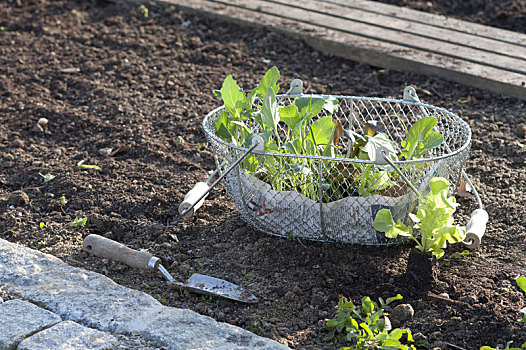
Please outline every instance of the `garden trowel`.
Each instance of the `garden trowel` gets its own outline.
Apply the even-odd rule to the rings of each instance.
[[[83,250],[96,256],[121,262],[131,267],[158,271],[166,278],[170,285],[196,293],[215,296],[246,303],[255,303],[258,301],[255,296],[247,292],[244,288],[224,280],[217,278],[195,273],[184,283],[175,281],[168,271],[161,264],[161,260],[145,251],[136,251],[122,244],[107,238],[94,234],[90,234],[83,240]]]

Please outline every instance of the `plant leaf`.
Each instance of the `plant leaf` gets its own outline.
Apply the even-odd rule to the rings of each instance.
[[[524,277],[518,277],[516,280],[517,285],[526,293],[526,278]]]
[[[267,95],[270,88],[271,88],[274,95],[278,94],[279,89],[279,85],[277,85],[277,81],[278,81],[280,77],[280,73],[277,67],[273,66],[267,71],[261,80],[258,87],[255,90],[259,98],[263,100]]]
[[[96,165],[92,165],[84,164],[84,160],[82,160],[77,163],[77,167],[84,169],[96,169],[100,170],[101,169],[100,167]]]
[[[225,79],[223,83],[222,87],[220,91],[222,99],[226,109],[236,118],[239,118],[245,104],[245,95],[240,89],[237,83],[230,74]]]
[[[431,149],[440,145],[444,139],[440,133],[432,130],[437,124],[437,119],[431,116],[419,119],[410,129],[407,136],[407,141],[402,143],[404,150],[402,154],[408,161],[421,156]]]
[[[334,123],[335,125],[334,132],[332,137],[332,141],[333,145],[337,145],[338,144],[340,139],[344,134],[344,130],[342,125],[340,121],[336,120]]]
[[[339,102],[335,97],[331,96],[324,98],[324,102],[323,109],[327,111],[328,113],[332,115],[336,110],[339,103]]]
[[[386,305],[387,305],[396,300],[402,300],[403,298],[404,297],[400,294],[397,294],[396,296],[388,298],[386,301]]]
[[[289,130],[293,130],[294,128],[301,119],[301,115],[298,113],[298,109],[297,106],[293,105],[289,105],[287,106],[279,109],[280,121],[284,122],[287,126],[288,126]]]
[[[396,149],[394,144],[386,133],[379,133],[372,137],[368,137],[367,143],[363,146],[362,151],[366,152],[368,156],[369,160],[375,161],[378,154],[378,149],[381,147],[385,148],[388,151],[391,158],[396,158]]]
[[[439,192],[443,190],[447,190],[450,184],[445,178],[441,177],[433,177],[430,181],[431,193],[434,195],[438,194]]]
[[[56,179],[56,176],[49,173],[45,174],[45,175],[41,173],[38,174],[43,177],[45,183],[46,183],[54,179],[55,177]]]
[[[310,132],[307,133],[307,139],[312,139],[316,145],[323,145],[329,143],[330,140],[333,134],[334,128],[334,124],[331,116],[325,116],[320,118],[313,123],[310,128]]]
[[[305,96],[294,99],[294,103],[298,108],[298,109],[303,116],[307,115],[314,116],[320,113],[323,109],[325,104],[325,99],[321,98],[309,96]]]
[[[280,118],[276,100],[274,91],[271,86],[267,91],[265,96],[263,100],[263,104],[261,108],[261,118],[263,125],[262,125],[264,129],[271,128],[277,133],[277,126],[279,122]]]
[[[377,213],[375,218],[373,222],[373,225],[374,229],[380,232],[388,232],[395,224],[390,210],[383,208],[385,209],[380,209]]]

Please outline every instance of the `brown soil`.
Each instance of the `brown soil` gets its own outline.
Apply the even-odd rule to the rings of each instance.
[[[525,299],[512,280],[526,271],[524,208],[526,204],[526,152],[518,143],[525,143],[525,102],[425,76],[378,69],[313,51],[303,43],[266,30],[246,28],[181,12],[170,6],[147,4],[150,16],[144,19],[135,4],[98,1],[23,1],[21,7],[12,1],[0,3],[1,13],[0,62],[0,237],[56,256],[73,265],[106,274],[118,283],[147,292],[169,306],[188,308],[302,349],[334,349],[339,345],[324,341],[326,319],[334,316],[338,297],[390,297],[400,292],[415,309],[415,318],[402,325],[425,335],[432,347],[449,348],[447,342],[466,349],[526,340],[524,327],[516,322]],[[279,239],[251,230],[241,219],[223,187],[215,190],[192,222],[177,222],[177,207],[186,192],[215,166],[201,126],[202,117],[219,103],[210,90],[220,87],[225,76],[232,73],[244,87],[252,87],[270,64],[281,68],[283,87],[293,78],[302,78],[308,92],[389,97],[400,97],[406,83],[414,84],[425,102],[447,108],[463,117],[473,129],[473,145],[466,169],[479,189],[491,219],[481,248],[458,260],[449,257],[462,246],[450,247],[431,282],[423,286],[404,277],[410,246],[379,248]],[[259,297],[259,304],[247,305],[170,290],[161,278],[80,253],[83,236],[96,232],[138,249],[147,249],[160,258],[175,278],[182,280],[194,271],[222,278],[243,285]],[[459,222],[465,223],[476,202],[460,198]],[[100,156],[99,149],[124,146],[126,150],[112,157]],[[72,219],[90,217],[84,229],[69,227]],[[100,170],[76,167],[80,160],[100,166]],[[50,121],[41,131],[33,129],[40,117]],[[480,20],[492,24],[492,12],[481,8],[487,15]],[[57,176],[47,183],[39,173]],[[185,142],[178,147],[176,138],[181,135]],[[67,203],[60,205],[60,196],[65,196]],[[23,190],[29,197],[13,192]]]

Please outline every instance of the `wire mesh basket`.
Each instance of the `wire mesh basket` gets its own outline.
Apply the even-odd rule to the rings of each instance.
[[[320,241],[329,241],[365,245],[387,245],[401,242],[386,237],[374,229],[372,223],[378,211],[383,208],[390,209],[394,219],[407,223],[409,215],[418,205],[417,197],[391,166],[378,160],[365,160],[351,157],[353,144],[343,136],[334,141],[336,152],[332,154],[308,155],[282,153],[267,149],[252,152],[231,172],[226,175],[228,189],[244,221],[256,229],[271,235]],[[278,95],[280,105],[289,104],[299,97],[330,99],[338,101],[333,111],[322,110],[312,121],[318,120],[330,115],[332,122],[341,125],[346,135],[358,135],[366,133],[366,126],[371,124],[382,125],[384,133],[388,135],[396,148],[393,153],[399,154],[402,150],[400,146],[407,136],[408,130],[416,121],[424,117],[433,116],[439,121],[433,129],[443,135],[444,140],[441,145],[427,152],[418,160],[393,160],[394,164],[421,193],[429,191],[429,180],[437,175],[445,178],[452,184],[449,192],[456,192],[463,167],[467,159],[471,142],[471,131],[468,125],[456,115],[444,109],[405,98],[401,100],[350,96],[308,95]],[[217,166],[221,172],[228,168],[248,150],[248,146],[240,146],[224,141],[217,135],[216,124],[223,107],[211,111],[204,119],[203,126],[208,140],[213,149]],[[285,123],[280,122],[278,126],[281,140],[275,139],[274,143],[284,142],[291,132]],[[253,133],[259,133],[258,124],[249,125]]]

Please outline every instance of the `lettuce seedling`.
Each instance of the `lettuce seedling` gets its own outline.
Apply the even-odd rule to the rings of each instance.
[[[409,217],[414,222],[413,226],[407,226],[399,220],[395,224],[390,210],[386,209],[379,210],[372,225],[377,231],[384,232],[388,238],[395,238],[399,236],[409,237],[416,242],[416,248],[423,253],[431,252],[436,258],[441,258],[444,254],[444,249],[448,243],[457,243],[462,241],[466,237],[465,229],[457,225],[453,224],[454,220],[453,215],[458,205],[453,197],[448,197],[448,187],[450,184],[446,179],[439,177],[435,177],[430,180],[430,185],[431,189],[429,193],[419,199],[419,203],[416,214],[409,213]],[[418,230],[420,237],[414,232],[414,229]]]

